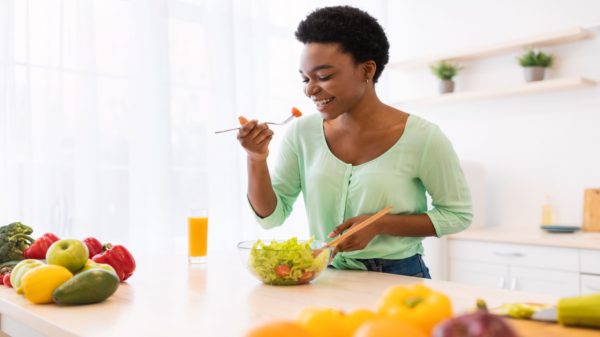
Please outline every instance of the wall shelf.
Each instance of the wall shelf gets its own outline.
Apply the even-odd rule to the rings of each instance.
[[[394,106],[413,105],[430,105],[448,103],[464,102],[478,100],[514,96],[534,94],[556,91],[578,89],[594,87],[597,83],[593,80],[580,77],[553,79],[523,84],[509,88],[503,89],[478,90],[461,92],[457,92],[429,97],[405,100],[393,103]]]
[[[579,27],[577,27],[563,30],[532,37],[519,39],[511,41],[478,48],[450,53],[446,53],[391,63],[390,69],[405,70],[426,67],[441,60],[457,63],[466,62],[510,52],[517,51],[529,48],[538,48],[578,41],[591,38],[595,36],[594,31]]]

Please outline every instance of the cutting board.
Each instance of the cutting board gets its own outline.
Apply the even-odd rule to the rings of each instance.
[[[586,189],[584,196],[584,209],[583,230],[589,232],[600,232],[600,189]]]

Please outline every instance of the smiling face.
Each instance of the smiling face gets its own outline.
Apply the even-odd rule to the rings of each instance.
[[[338,43],[306,43],[301,56],[300,73],[305,84],[304,90],[306,95],[314,101],[324,120],[332,120],[344,113],[352,110],[364,96],[369,84],[365,81],[371,78],[363,64],[357,64],[351,54],[343,53]]]

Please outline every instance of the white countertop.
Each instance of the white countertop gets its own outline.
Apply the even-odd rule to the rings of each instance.
[[[449,235],[448,239],[472,240],[509,243],[525,244],[549,246],[568,248],[600,249],[600,233],[596,232],[583,232],[579,231],[574,233],[549,233],[541,229],[529,229],[523,230],[514,228],[494,227],[485,227],[483,228],[475,228],[469,229],[457,234]]]
[[[53,304],[45,305],[31,304],[12,289],[0,286],[0,314],[8,316],[50,336],[192,336],[229,337],[242,336],[248,328],[260,322],[274,318],[293,319],[302,308],[312,306],[332,307],[347,310],[358,308],[375,308],[376,302],[385,289],[393,285],[423,282],[436,289],[447,293],[451,298],[456,312],[461,312],[473,306],[477,298],[483,298],[492,306],[515,301],[528,301],[554,303],[557,299],[551,296],[483,288],[459,284],[370,272],[326,270],[322,276],[309,285],[280,287],[263,285],[242,266],[235,251],[221,255],[213,254],[206,265],[188,266],[185,256],[155,258],[137,258],[138,268],[126,284],[122,284],[116,293],[104,303],[83,306],[61,307]],[[574,331],[583,331],[585,336],[600,335],[590,330],[568,329],[553,325],[531,322],[513,321],[523,331],[522,336],[565,336]]]

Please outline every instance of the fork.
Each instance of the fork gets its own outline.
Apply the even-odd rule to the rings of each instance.
[[[282,125],[286,124],[296,117],[298,117],[302,116],[302,114],[299,109],[298,109],[294,107],[292,109],[291,115],[284,120],[280,122],[266,122],[266,124],[275,125]],[[237,128],[233,128],[217,131],[215,131],[215,135],[216,134],[237,130],[241,129],[239,127],[235,127]]]

